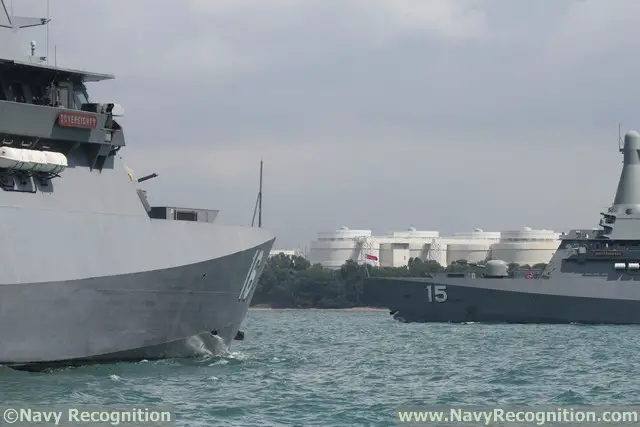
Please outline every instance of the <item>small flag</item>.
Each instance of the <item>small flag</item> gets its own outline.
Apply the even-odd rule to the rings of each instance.
[[[365,262],[370,265],[376,267],[378,266],[378,257],[369,254],[365,254]]]

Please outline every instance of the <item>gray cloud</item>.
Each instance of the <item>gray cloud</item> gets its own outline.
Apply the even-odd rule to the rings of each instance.
[[[70,0],[52,5],[51,43],[58,45],[58,64],[115,73],[119,79],[91,87],[94,98],[120,101],[128,114],[124,121],[128,137],[127,162],[140,174],[156,171],[162,176],[147,185],[153,201],[221,208],[221,219],[239,224],[250,221],[257,183],[257,167],[261,156],[266,161],[265,220],[280,235],[279,247],[307,243],[317,231],[345,225],[383,232],[408,226],[452,232],[479,227],[489,230],[525,226],[563,228],[596,226],[599,209],[612,200],[620,165],[616,145],[618,120],[626,127],[636,126],[635,105],[640,89],[634,82],[640,63],[635,54],[639,43],[633,32],[640,3],[631,0],[538,2],[403,0],[219,0],[104,2]],[[20,5],[23,12],[44,11],[42,1],[32,0]],[[24,41],[34,37],[44,47],[42,33],[23,32]]]

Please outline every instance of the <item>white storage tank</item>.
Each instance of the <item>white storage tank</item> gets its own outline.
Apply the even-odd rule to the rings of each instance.
[[[559,244],[559,238],[560,234],[551,230],[536,230],[526,227],[521,230],[502,232],[500,241],[491,247],[491,258],[504,260],[508,263],[512,263],[533,265],[539,263],[548,263],[557,249]]]
[[[447,245],[447,263],[450,264],[459,260],[465,260],[469,262],[476,263],[484,261],[489,258],[492,242],[480,242],[478,243],[470,242],[468,243],[451,243]]]
[[[490,258],[491,246],[500,241],[500,232],[486,232],[480,228],[476,228],[469,232],[463,232],[455,233],[453,237],[447,240],[447,265],[459,260],[464,260],[475,263],[484,261]]]
[[[481,228],[475,228],[469,232],[458,232],[453,235],[454,239],[467,240],[472,240],[476,241],[481,240],[485,240],[492,241],[496,242],[500,240],[501,234],[500,232],[485,231]]]
[[[382,267],[393,267],[394,265],[393,247],[393,243],[386,242],[382,243],[382,241],[379,245],[379,265]]]
[[[379,249],[379,244],[372,236],[371,230],[353,230],[343,226],[338,230],[330,232],[319,232],[316,240],[311,243],[309,251],[309,261],[313,264],[318,263],[327,268],[338,269],[349,259],[359,262],[367,254],[380,258]]]
[[[414,227],[410,227],[405,231],[396,231],[392,232],[385,238],[385,242],[408,244],[408,258],[418,258],[423,260],[427,259],[431,243],[435,239],[439,239],[439,231],[418,230]],[[402,255],[403,258],[406,255]]]

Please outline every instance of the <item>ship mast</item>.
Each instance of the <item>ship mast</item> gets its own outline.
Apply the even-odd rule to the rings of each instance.
[[[49,33],[50,25],[46,25],[46,59],[47,65],[49,62]],[[46,19],[47,19],[49,23],[51,19],[50,16],[50,0],[46,0]],[[57,62],[56,65],[57,67]]]
[[[256,204],[254,208],[253,218],[251,225],[253,227],[255,223],[256,213],[258,214],[258,228],[262,227],[262,199],[263,177],[263,162],[261,159],[260,164],[259,190],[257,197]]]
[[[11,8],[7,8],[5,0],[0,0],[0,27],[7,28],[14,31],[19,29],[46,25],[52,20],[48,17],[44,18],[27,17],[17,16],[13,15],[13,6],[11,3]]]
[[[263,184],[262,186],[263,180],[263,162],[261,159],[260,166],[260,174],[259,195],[259,199],[258,220],[258,227],[262,227],[262,194]]]
[[[620,207],[621,209],[640,208],[640,158],[638,154],[640,151],[640,134],[634,131],[630,131],[625,134],[623,144],[619,151],[623,154],[623,165],[619,180],[618,187],[612,207]]]

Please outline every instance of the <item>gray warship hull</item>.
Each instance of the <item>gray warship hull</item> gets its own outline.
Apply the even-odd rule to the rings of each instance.
[[[369,305],[388,308],[394,319],[404,322],[449,322],[453,323],[474,322],[491,323],[584,324],[640,324],[640,289],[634,280],[622,281],[611,278],[608,284],[601,277],[561,282],[539,279],[532,280],[520,279],[470,279],[382,278],[366,279],[364,301]]]
[[[623,165],[614,201],[601,215],[599,226],[592,229],[572,230],[561,237],[558,248],[538,277],[530,271],[527,278],[517,278],[514,269],[509,270],[507,261],[490,259],[473,267],[484,272],[449,273],[423,278],[378,278],[366,280],[363,299],[368,305],[388,307],[395,319],[407,322],[484,322],[614,324],[640,324],[640,202],[640,133],[630,130],[620,142],[619,150],[623,155]]]
[[[70,167],[51,184],[56,190],[36,188],[36,192],[4,192],[0,204],[0,257],[2,264],[0,279],[0,363],[25,368],[61,363],[148,359],[215,354],[227,347],[236,335],[245,316],[255,288],[275,238],[269,231],[260,228],[219,225],[214,222],[179,221],[150,218],[136,191],[137,184],[130,179],[120,157],[111,157],[101,172],[91,171],[85,167],[72,167],[74,163],[81,164],[85,159],[69,156]],[[254,263],[259,253],[262,263]],[[249,284],[247,279],[253,274],[253,281]]]
[[[48,24],[49,18],[11,16],[4,0],[0,0],[0,195],[0,363],[25,370],[53,365],[194,356],[219,353],[228,347],[240,328],[276,237],[263,228],[226,226],[215,221],[218,211],[150,205],[139,183],[158,175],[153,173],[137,180],[123,162],[118,152],[126,145],[123,129],[118,120],[125,114],[120,104],[90,102],[85,83],[113,79],[111,75],[66,69],[50,65],[47,59],[35,54],[35,41],[31,45],[31,56],[20,59],[18,29]],[[182,141],[169,145],[181,170],[191,166],[180,157]],[[152,157],[155,148],[151,144],[146,152]]]

